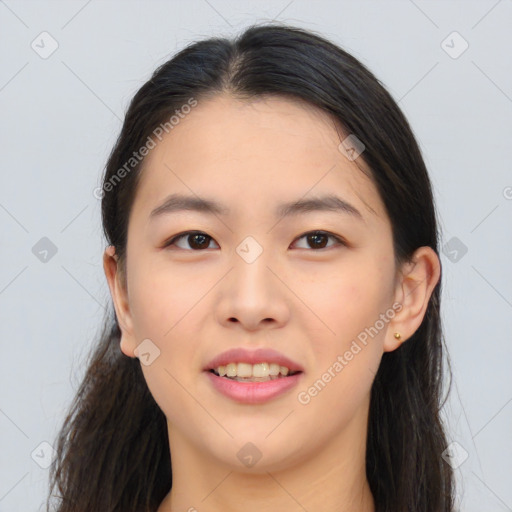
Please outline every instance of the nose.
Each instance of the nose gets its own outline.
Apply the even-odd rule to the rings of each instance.
[[[247,261],[236,252],[233,256],[231,269],[219,285],[215,310],[217,320],[226,327],[230,328],[237,327],[249,331],[281,327],[288,322],[290,315],[290,296],[285,285],[286,281],[267,256],[271,251],[264,251],[256,260],[251,262]]]

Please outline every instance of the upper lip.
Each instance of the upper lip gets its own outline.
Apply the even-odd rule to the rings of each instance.
[[[234,348],[220,354],[211,360],[207,365],[205,370],[215,369],[220,366],[224,366],[230,363],[246,363],[250,364],[267,363],[274,363],[286,367],[293,372],[301,372],[304,370],[300,365],[284,355],[272,349],[266,348],[261,348],[254,350],[248,350],[244,348]]]

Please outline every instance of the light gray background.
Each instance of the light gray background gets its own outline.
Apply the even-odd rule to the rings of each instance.
[[[0,214],[1,249],[0,282],[0,330],[2,353],[0,364],[0,512],[37,511],[45,498],[48,470],[37,465],[52,456],[44,441],[52,443],[84,369],[84,359],[94,341],[109,297],[100,262],[104,245],[101,234],[98,201],[93,194],[129,100],[154,69],[189,42],[212,34],[232,35],[253,22],[275,19],[318,31],[354,54],[376,74],[400,104],[415,131],[433,180],[446,250],[443,256],[443,319],[454,372],[452,394],[445,411],[449,424],[449,439],[458,443],[454,458],[460,462],[465,450],[469,457],[456,468],[462,510],[469,512],[512,511],[512,340],[512,177],[511,166],[512,108],[511,51],[512,1],[332,1],[280,0],[266,1],[202,0],[157,2],[79,1],[59,2],[0,0],[0,119],[1,163]],[[50,238],[58,252],[44,263],[31,250],[42,237]],[[60,46],[45,60],[31,48],[32,41],[48,50],[51,42],[39,34],[47,30]],[[453,36],[441,44],[455,30],[470,46],[455,59],[464,42]]]

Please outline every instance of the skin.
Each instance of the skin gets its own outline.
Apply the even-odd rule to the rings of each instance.
[[[296,101],[274,97],[243,102],[225,94],[201,101],[146,157],[145,166],[129,219],[126,265],[120,265],[112,246],[104,252],[104,267],[122,333],[120,348],[128,357],[137,357],[136,347],[147,338],[161,351],[150,365],[141,365],[148,387],[167,418],[174,484],[158,511],[245,511],[374,512],[375,508],[364,469],[370,389],[383,353],[395,350],[419,328],[440,273],[439,259],[430,247],[419,247],[410,263],[395,267],[391,225],[376,187],[364,172],[361,157],[351,162],[339,149],[341,130],[326,113]],[[261,405],[239,404],[216,392],[202,370],[213,357],[230,348],[240,347],[272,347],[301,364],[305,370],[297,387]],[[402,307],[350,362],[307,404],[301,404],[296,396],[317,381],[366,327],[372,326],[396,302]],[[273,214],[276,204],[334,192],[360,210],[362,221],[349,214],[320,211],[279,218]],[[173,192],[214,199],[226,205],[232,212],[226,216],[187,211],[150,218],[150,213]],[[186,236],[174,246],[162,248],[166,240],[186,230],[199,230],[210,236],[200,250],[192,248]],[[237,254],[236,247],[250,234],[264,251],[250,264]],[[236,454],[249,441],[263,454],[251,469],[242,464]],[[323,230],[345,239],[346,246],[329,237],[319,240],[328,247],[318,248],[302,235],[313,230]]]

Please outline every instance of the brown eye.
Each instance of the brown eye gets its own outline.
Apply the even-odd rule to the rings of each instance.
[[[205,233],[197,231],[190,231],[178,235],[165,244],[165,247],[175,246],[181,249],[198,251],[208,248],[213,238]],[[188,247],[184,246],[180,246],[177,242],[182,241],[180,240],[185,240],[185,243],[188,243]]]
[[[335,240],[338,244],[345,245],[344,241],[339,237],[330,233],[323,231],[312,231],[302,235],[297,240],[305,239],[309,247],[299,247],[301,248],[324,249],[332,246],[337,244],[332,244],[327,246],[329,239]]]
[[[307,237],[307,241],[312,247],[313,248],[323,248],[327,245],[328,241],[328,236],[322,233],[314,233],[312,234],[308,234]]]

